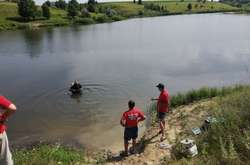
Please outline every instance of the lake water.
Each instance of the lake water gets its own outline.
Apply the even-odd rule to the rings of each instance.
[[[198,15],[188,15],[135,19],[120,22],[85,26],[49,28],[44,28],[37,30],[25,30],[0,32],[0,93],[14,101],[18,108],[17,112],[8,122],[8,135],[12,145],[25,144],[40,140],[54,140],[69,143],[75,143],[90,148],[103,148],[122,147],[122,129],[119,125],[120,117],[123,111],[127,110],[127,101],[132,98],[141,109],[146,110],[146,106],[150,104],[150,98],[159,94],[155,86],[158,82],[163,82],[172,94],[177,92],[205,86],[220,86],[241,83],[248,83],[250,79],[249,71],[250,63],[250,17],[244,15],[222,14],[200,14]],[[83,85],[83,95],[78,98],[72,98],[67,92],[69,84],[77,78]]]

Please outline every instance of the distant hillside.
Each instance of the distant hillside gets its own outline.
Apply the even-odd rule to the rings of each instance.
[[[36,28],[44,26],[59,26],[77,24],[83,25],[90,24],[110,22],[118,21],[130,18],[139,17],[148,17],[178,14],[210,13],[217,12],[230,12],[242,10],[241,9],[227,4],[215,2],[209,2],[201,1],[203,2],[189,1],[145,1],[141,4],[130,2],[120,2],[100,3],[93,5],[90,11],[88,11],[90,7],[86,4],[81,4],[78,12],[78,16],[72,18],[67,16],[67,10],[59,9],[55,7],[50,7],[51,15],[50,19],[47,19],[41,16],[36,16],[35,20],[30,20],[25,22],[18,14],[17,4],[9,2],[0,2],[0,30],[5,30],[25,28]],[[38,13],[41,12],[41,7],[38,6]]]

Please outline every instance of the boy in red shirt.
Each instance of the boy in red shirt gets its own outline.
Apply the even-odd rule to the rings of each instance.
[[[13,161],[11,153],[9,149],[9,147],[7,135],[5,131],[6,131],[6,127],[5,124],[4,124],[8,117],[16,111],[16,106],[10,101],[4,97],[0,95],[0,135],[2,143],[1,147],[0,164],[9,165],[13,165]]]
[[[135,102],[131,100],[128,103],[129,110],[123,113],[122,117],[120,121],[120,123],[124,128],[125,126],[124,133],[124,147],[125,151],[124,152],[124,156],[128,156],[128,143],[132,138],[133,144],[132,142],[132,147],[133,151],[135,149],[136,141],[136,140],[138,136],[138,122],[145,120],[145,116],[143,112],[139,109],[135,107]]]
[[[157,100],[157,115],[159,122],[160,129],[159,133],[163,134],[162,135],[160,140],[163,141],[165,136],[165,131],[164,133],[165,127],[165,121],[166,113],[170,112],[169,111],[169,106],[170,100],[168,92],[165,88],[164,90],[164,85],[161,83],[159,83],[156,87],[159,89],[160,93],[159,97],[156,99],[151,99],[153,100]]]

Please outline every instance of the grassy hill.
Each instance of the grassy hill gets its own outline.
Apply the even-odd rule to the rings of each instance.
[[[156,16],[178,14],[204,13],[217,12],[239,11],[241,9],[229,5],[220,3],[214,2],[199,3],[194,1],[186,1],[182,2],[178,1],[146,1],[141,5],[136,3],[128,2],[120,2],[100,3],[95,6],[95,12],[91,13],[88,17],[80,15],[73,20],[67,17],[67,11],[65,10],[54,8],[55,7],[50,8],[51,12],[51,18],[48,20],[42,17],[37,17],[35,21],[25,22],[20,21],[17,10],[17,3],[0,2],[0,30],[5,30],[23,28],[36,28],[42,26],[59,26],[73,24],[90,24],[108,22],[119,21],[125,19],[136,17],[143,17]],[[108,9],[112,9],[116,13],[111,16],[106,14]],[[190,2],[192,9],[188,10],[187,6]],[[81,6],[86,8],[86,3]],[[40,7],[37,8],[41,11]]]

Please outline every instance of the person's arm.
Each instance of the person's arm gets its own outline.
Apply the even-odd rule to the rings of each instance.
[[[141,112],[139,115],[139,118],[138,122],[143,121],[146,119],[146,115],[145,117],[144,113]]]
[[[3,114],[1,115],[0,120],[1,123],[4,123],[8,117],[14,113],[15,113],[16,109],[17,109],[15,105],[10,101],[7,99],[3,97],[2,96],[1,102],[0,104],[3,109],[5,110]]]
[[[151,98],[151,101],[158,101],[158,98]]]
[[[122,118],[120,120],[120,125],[124,127],[125,127],[126,123],[126,120],[124,114],[123,114]]]

